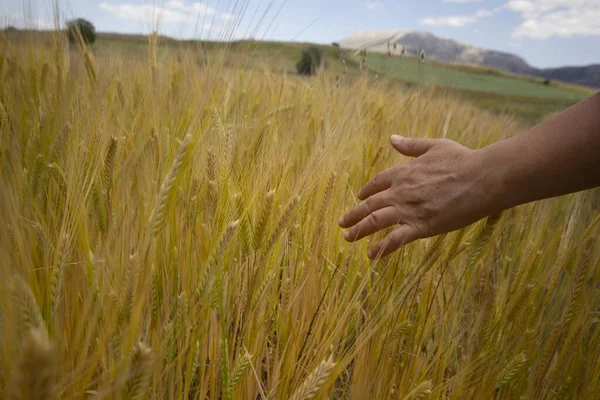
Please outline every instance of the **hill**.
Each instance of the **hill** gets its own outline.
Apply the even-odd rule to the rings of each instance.
[[[365,48],[373,52],[385,53],[396,44],[397,48],[396,53],[404,45],[407,49],[409,54],[415,54],[423,48],[426,52],[428,58],[448,62],[454,62],[479,65],[497,68],[514,73],[540,77],[548,79],[557,79],[567,82],[591,87],[600,88],[600,65],[581,66],[546,69],[536,68],[530,65],[522,58],[513,54],[481,48],[451,39],[440,37],[428,32],[417,31],[387,30],[376,31],[368,30],[356,32],[338,43],[344,48],[351,49],[360,49]]]

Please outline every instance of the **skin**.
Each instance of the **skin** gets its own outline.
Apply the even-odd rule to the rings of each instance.
[[[354,242],[391,226],[400,225],[384,239],[369,249],[368,256],[373,259],[385,256],[413,241],[460,229],[488,216],[521,204],[600,186],[600,92],[521,134],[475,151],[448,139],[415,139],[392,135],[391,144],[401,154],[415,158],[379,173],[364,186],[357,195],[362,202],[339,219],[340,227],[349,229],[343,234],[347,241]]]

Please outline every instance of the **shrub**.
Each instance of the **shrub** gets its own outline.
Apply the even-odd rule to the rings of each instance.
[[[310,75],[315,74],[318,68],[324,66],[324,59],[322,51],[318,48],[313,46],[303,49],[302,53],[301,58],[296,65],[297,73],[301,75]]]
[[[67,24],[67,32],[70,43],[76,43],[80,34],[85,44],[89,45],[93,43],[96,39],[96,33],[94,25],[90,21],[81,18],[69,21]]]

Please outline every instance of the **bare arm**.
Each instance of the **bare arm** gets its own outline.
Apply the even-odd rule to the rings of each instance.
[[[446,139],[415,139],[392,136],[392,146],[401,153],[416,158],[380,173],[364,186],[357,196],[363,201],[340,219],[340,226],[349,229],[344,235],[347,241],[354,241],[396,224],[401,225],[369,250],[369,257],[374,258],[386,255],[412,241],[462,228],[489,215],[524,203],[600,186],[600,93],[577,104],[518,136],[495,143],[479,150],[472,150]]]

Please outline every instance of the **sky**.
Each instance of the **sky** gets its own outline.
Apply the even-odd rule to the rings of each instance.
[[[537,68],[600,63],[600,0],[337,0],[42,0],[0,0],[0,26],[33,27],[44,29],[53,28],[53,5],[57,2],[61,22],[78,16],[90,20],[98,31],[147,34],[156,29],[162,34],[178,38],[236,39],[252,37],[258,39],[328,43],[340,40],[359,30],[420,30],[485,48],[517,54]]]

